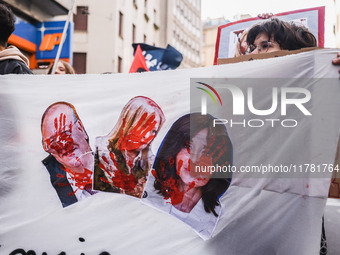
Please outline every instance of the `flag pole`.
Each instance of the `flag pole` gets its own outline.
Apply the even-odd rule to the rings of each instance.
[[[68,27],[75,4],[75,0],[72,0],[72,4],[70,9],[69,10],[68,15],[64,28],[62,35],[61,42],[58,48],[58,49],[54,62],[51,74],[55,74],[56,66],[57,68],[57,63],[58,63],[62,48],[65,40]]]

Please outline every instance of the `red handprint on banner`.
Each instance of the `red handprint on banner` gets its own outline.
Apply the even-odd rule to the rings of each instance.
[[[53,150],[61,154],[67,153],[68,152],[72,153],[74,149],[74,145],[72,137],[72,127],[73,125],[71,120],[68,125],[67,123],[66,125],[66,115],[62,113],[61,113],[59,117],[54,119],[54,123],[55,131],[54,136],[49,138],[45,140],[45,142],[44,146],[45,146],[47,151],[49,151]]]
[[[227,144],[225,140],[226,139],[218,139],[217,140],[215,136],[212,136],[209,140],[204,152],[199,158],[199,159],[194,162],[190,160],[190,172],[191,176],[196,177],[209,178],[213,174],[209,171],[195,171],[195,169],[198,165],[202,170],[202,168],[207,167],[214,166],[215,163],[220,161],[221,157],[226,154],[227,148]],[[223,165],[227,165],[230,163],[226,160]]]
[[[138,122],[135,127],[128,131],[128,133],[124,137],[124,132],[126,127],[125,123],[126,125],[125,119],[123,119],[123,128],[121,132],[121,135],[118,141],[118,148],[121,150],[133,151],[138,149],[145,145],[149,144],[155,136],[154,132],[150,134],[150,133],[155,127],[157,123],[155,120],[155,114],[152,114],[148,119],[147,117],[148,113],[144,113]]]
[[[75,194],[78,190],[84,190],[85,188],[85,186],[90,185],[92,186],[92,171],[85,168],[83,173],[73,173],[68,169],[64,167],[61,164],[60,168],[66,172],[68,172],[70,177],[67,179],[73,184],[69,184],[69,185],[73,186],[74,185],[76,189],[74,189],[74,191],[69,193],[69,196],[71,196]],[[58,186],[65,186],[68,184],[63,183],[58,183]],[[58,173],[57,177],[61,177],[64,178],[66,177]]]
[[[117,161],[115,157],[114,153],[110,152],[109,156],[110,156],[109,160],[104,154],[101,158],[100,161],[99,166],[104,172],[107,179],[103,178],[101,178],[102,181],[110,184],[115,185],[114,186],[127,191],[133,191],[137,184],[138,183],[136,177],[132,174],[126,174],[119,169]]]

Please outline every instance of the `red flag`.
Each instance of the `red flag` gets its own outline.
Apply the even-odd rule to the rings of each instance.
[[[146,64],[146,62],[141,49],[140,45],[138,45],[135,54],[134,59],[129,72],[130,73],[142,72],[149,71],[149,69]]]

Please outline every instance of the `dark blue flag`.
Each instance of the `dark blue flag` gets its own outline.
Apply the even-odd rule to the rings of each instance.
[[[153,46],[146,44],[143,43],[139,44],[132,44],[135,53],[138,45],[140,45],[141,48],[146,61],[146,63],[150,71],[166,70],[170,70],[175,69],[180,65],[183,58],[182,54],[169,44],[166,49]]]

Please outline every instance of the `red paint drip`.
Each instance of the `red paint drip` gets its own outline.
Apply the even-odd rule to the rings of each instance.
[[[109,163],[108,159],[104,156],[102,156],[103,161],[108,164],[109,164]]]
[[[157,176],[157,174],[155,170],[153,169],[152,168],[151,173],[156,179],[158,179]]]
[[[111,178],[113,185],[119,188],[123,189],[127,191],[133,191],[137,184],[137,180],[135,176],[132,174],[128,175],[124,173],[119,170],[115,171],[115,176]]]
[[[177,175],[180,176],[180,172],[183,165],[183,160],[179,160],[178,162],[177,169]]]

